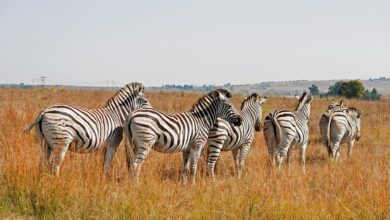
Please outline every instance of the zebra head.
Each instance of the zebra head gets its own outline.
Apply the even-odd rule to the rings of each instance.
[[[296,108],[296,111],[302,112],[306,117],[308,120],[310,116],[310,106],[313,99],[314,98],[305,91],[300,97],[298,96],[296,96],[297,100],[298,100],[298,104]]]
[[[364,112],[363,111],[359,111],[355,108],[353,107],[349,107],[351,108],[348,108],[347,112],[351,117],[352,119],[355,123],[356,129],[357,131],[355,139],[357,141],[359,141],[361,137],[361,118],[364,114]]]
[[[229,99],[231,96],[230,92],[224,89],[217,89],[209,93],[210,97],[212,97],[215,101],[216,105],[216,109],[217,117],[221,118],[235,126],[240,126],[242,122],[242,119],[235,107],[232,104]]]
[[[123,119],[131,112],[143,106],[147,105],[147,103],[149,103],[147,99],[143,97],[143,93],[144,87],[141,83],[134,82],[128,84],[124,87],[119,90],[114,96],[107,101],[106,106],[107,107],[115,110],[119,112],[122,117],[123,115]]]
[[[143,96],[143,94],[140,95],[139,94],[135,100],[135,103],[134,110],[141,108],[152,108],[152,106],[147,98]]]
[[[243,111],[247,110],[251,116],[256,117],[254,118],[255,122],[255,124],[254,124],[256,132],[257,131],[261,131],[262,127],[262,122],[261,124],[262,116],[262,104],[266,102],[267,101],[267,97],[261,97],[257,95],[259,94],[254,93],[249,96],[242,102],[241,109]]]

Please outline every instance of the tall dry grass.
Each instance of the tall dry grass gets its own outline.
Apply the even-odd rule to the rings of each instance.
[[[390,213],[390,140],[390,101],[367,102],[354,100],[345,102],[350,106],[354,106],[366,112],[362,124],[362,139],[355,145],[352,158],[348,159],[346,155],[346,146],[342,147],[341,160],[336,164],[329,163],[324,147],[320,144],[318,124],[320,116],[332,100],[313,100],[310,127],[310,142],[307,153],[307,173],[303,176],[299,166],[297,152],[293,153],[293,162],[289,173],[286,165],[281,173],[269,169],[265,145],[262,133],[257,134],[248,158],[243,178],[238,181],[233,175],[233,165],[230,153],[222,153],[217,169],[217,182],[212,182],[204,172],[205,160],[200,162],[200,171],[196,186],[183,186],[179,180],[179,173],[182,163],[180,154],[164,154],[152,152],[144,164],[141,175],[142,186],[136,187],[128,180],[123,145],[112,162],[111,180],[103,179],[101,152],[83,155],[68,152],[61,169],[60,177],[56,178],[39,172],[38,166],[41,154],[40,145],[34,134],[26,135],[22,133],[22,128],[35,119],[38,112],[49,104],[61,103],[93,108],[102,106],[113,93],[105,91],[90,91],[59,89],[0,89],[0,218],[7,218],[72,219],[76,218],[99,219],[116,219],[143,218],[174,219],[178,218],[191,219],[215,218],[220,219],[256,219],[260,218],[275,219],[344,219],[348,218],[363,219],[390,219]],[[188,110],[201,94],[180,92],[172,93],[147,93],[154,108],[171,113]],[[274,97],[270,97],[263,110],[264,115],[271,110],[279,107],[291,109],[295,106],[295,100]],[[233,100],[238,108],[243,97],[234,96]]]

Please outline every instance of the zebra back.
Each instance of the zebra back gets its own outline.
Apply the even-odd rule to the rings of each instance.
[[[264,135],[268,136],[272,134],[275,137],[265,137],[268,138],[275,138],[277,143],[281,142],[282,129],[288,129],[295,130],[299,133],[298,137],[301,139],[296,141],[300,142],[305,141],[308,137],[308,128],[307,123],[309,122],[310,112],[310,104],[313,100],[312,96],[304,92],[300,97],[296,96],[298,102],[294,112],[282,109],[278,109],[273,111],[269,113],[265,119],[264,126]],[[280,125],[279,121],[285,121],[283,127]],[[265,131],[271,129],[272,127],[273,131]]]
[[[327,110],[322,114],[319,123],[320,133],[322,141],[323,144],[327,146],[328,142],[327,134],[327,130],[329,119],[330,114],[334,111],[347,111],[348,109],[348,108],[343,102],[343,100],[342,99],[339,103],[335,102],[329,105],[328,106]]]
[[[327,140],[328,146],[330,149],[332,141],[330,136],[331,130],[331,125],[334,120],[338,120],[335,118],[338,117],[345,118],[346,124],[344,124],[344,127],[346,127],[348,131],[348,136],[353,138],[354,136],[355,140],[359,140],[361,135],[360,132],[361,121],[361,117],[364,115],[364,111],[360,111],[353,107],[349,107],[347,110],[343,109],[333,110],[329,116],[329,118],[327,126]]]

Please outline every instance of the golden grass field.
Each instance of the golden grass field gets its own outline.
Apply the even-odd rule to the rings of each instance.
[[[125,163],[124,147],[122,144],[112,163],[111,178],[108,180],[103,177],[102,162],[102,151],[96,153],[83,155],[68,152],[63,164],[58,178],[40,172],[38,167],[41,154],[40,145],[33,131],[28,136],[22,132],[23,127],[32,122],[40,110],[51,104],[61,103],[90,108],[101,107],[114,92],[104,91],[58,89],[0,89],[0,218],[61,219],[261,219],[390,219],[390,101],[385,99],[373,102],[350,100],[344,102],[349,106],[354,106],[365,111],[362,121],[362,139],[355,144],[352,158],[346,157],[347,147],[343,146],[341,150],[341,158],[337,164],[333,164],[329,161],[325,148],[320,144],[318,123],[321,115],[329,103],[339,99],[313,100],[310,127],[310,141],[307,152],[306,175],[303,175],[298,163],[297,150],[293,152],[293,162],[289,173],[285,162],[282,173],[277,173],[275,168],[269,169],[267,152],[262,132],[257,133],[248,158],[243,178],[239,180],[233,176],[234,168],[230,152],[222,153],[217,169],[217,181],[213,182],[206,176],[204,159],[200,161],[196,186],[182,185],[179,179],[179,174],[182,164],[181,154],[164,154],[152,152],[144,163],[141,173],[141,185],[137,188],[129,179]],[[177,92],[145,93],[155,108],[170,113],[188,111],[202,94]],[[263,117],[271,110],[277,108],[294,109],[296,99],[269,97],[263,108]],[[238,109],[243,98],[234,94],[233,100]]]

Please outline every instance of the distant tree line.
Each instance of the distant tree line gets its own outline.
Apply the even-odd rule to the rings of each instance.
[[[309,89],[311,95],[323,97],[330,96],[341,96],[345,97],[349,99],[354,98],[358,99],[373,100],[377,100],[381,98],[381,93],[380,95],[376,89],[377,88],[373,88],[371,92],[367,89],[366,90],[363,84],[360,80],[352,80],[348,81],[339,81],[332,85],[328,88],[328,92],[324,93],[320,93],[320,92],[317,86],[313,84]]]
[[[165,89],[174,90],[186,90],[191,91],[189,90],[198,91],[210,91],[216,88],[216,86],[214,85],[205,85],[201,86],[187,85],[188,84],[184,85],[166,84],[167,85],[163,85],[161,88]],[[229,83],[228,85],[230,85]]]
[[[183,90],[193,90],[194,86],[192,85],[181,85],[169,84],[165,84],[167,85],[163,85],[162,88],[167,89]]]

